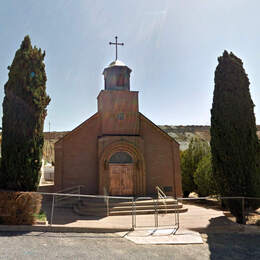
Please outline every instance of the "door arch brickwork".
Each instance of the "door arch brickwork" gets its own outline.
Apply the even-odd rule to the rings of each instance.
[[[128,153],[132,158],[134,167],[133,171],[133,175],[134,195],[138,196],[146,194],[146,183],[145,164],[144,157],[142,153],[138,148],[138,147],[131,143],[126,141],[121,140],[119,141],[115,141],[105,147],[99,159],[99,194],[107,193],[110,189],[109,168],[109,161],[112,156],[117,153],[124,152]]]

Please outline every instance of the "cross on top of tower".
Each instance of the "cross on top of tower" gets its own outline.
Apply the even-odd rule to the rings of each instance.
[[[116,59],[115,59],[116,61],[118,57],[118,53],[117,46],[119,45],[123,46],[125,44],[123,43],[118,43],[117,40],[118,38],[119,37],[115,36],[115,43],[111,42],[108,43],[111,45],[115,45],[116,49]]]

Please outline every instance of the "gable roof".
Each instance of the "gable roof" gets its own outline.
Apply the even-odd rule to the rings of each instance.
[[[175,144],[179,146],[179,144],[174,138],[169,135],[159,127],[150,120],[140,112],[139,111],[140,119],[145,120],[148,124],[154,128],[170,141],[174,142]],[[94,119],[98,117],[99,115],[99,113],[97,111],[96,113],[79,125],[71,131],[69,132],[61,138],[55,143],[55,145],[58,144],[78,131],[88,123],[89,121]]]
[[[179,147],[179,144],[174,138],[169,135],[159,127],[146,117],[140,112],[139,113],[141,117],[141,119],[145,120],[147,123],[153,127],[163,135],[171,141],[178,145]]]
[[[82,123],[72,130],[65,135],[56,142],[55,141],[55,145],[61,142],[65,139],[69,137],[75,133],[79,130],[91,120],[92,120],[98,117],[99,115],[99,114],[97,111],[96,113]]]

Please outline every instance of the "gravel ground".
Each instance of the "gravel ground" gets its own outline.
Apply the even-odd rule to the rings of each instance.
[[[230,234],[214,233],[202,235],[205,243],[198,245],[137,245],[115,234],[101,234],[87,233],[83,234],[77,233],[48,233],[32,232],[28,233],[8,232],[0,232],[0,259],[17,259],[21,260],[26,259],[35,259],[39,260],[44,259],[68,259],[72,260],[81,259],[143,259],[194,259],[198,260],[211,259],[222,259],[220,260],[230,259],[234,260],[239,259],[260,259],[260,234],[228,233]]]

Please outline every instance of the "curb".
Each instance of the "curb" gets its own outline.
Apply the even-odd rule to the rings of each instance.
[[[131,228],[109,228],[99,227],[101,228],[95,227],[76,227],[62,226],[58,226],[52,225],[54,226],[34,225],[0,225],[0,232],[51,232],[72,233],[108,233],[125,232],[130,231],[133,229]]]

